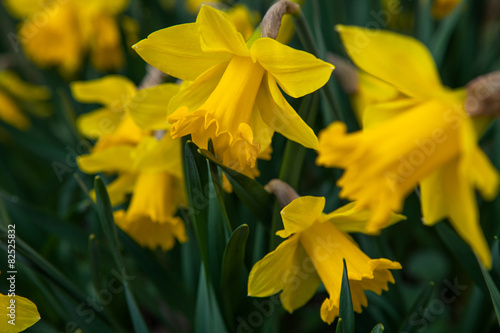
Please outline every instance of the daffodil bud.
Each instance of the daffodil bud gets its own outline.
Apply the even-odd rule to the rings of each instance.
[[[297,4],[288,0],[282,0],[277,2],[269,8],[261,22],[261,37],[268,37],[274,39],[277,37],[281,26],[282,17],[286,14],[293,14],[300,10],[300,6]]]
[[[466,87],[466,91],[467,95],[465,105],[466,110],[469,115],[474,116],[488,115],[498,117],[500,116],[500,71],[490,73],[480,76],[468,83]]]
[[[263,188],[270,193],[274,194],[277,198],[281,208],[287,206],[291,202],[299,197],[295,190],[288,184],[278,179],[273,179]]]
[[[334,65],[336,69],[333,73],[338,80],[343,91],[349,94],[353,94],[358,92],[359,87],[359,83],[358,70],[348,61],[344,58],[338,55],[331,53],[327,53],[327,61]]]

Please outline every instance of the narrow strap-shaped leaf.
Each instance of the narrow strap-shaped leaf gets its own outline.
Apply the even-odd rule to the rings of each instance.
[[[211,281],[211,275],[209,271],[209,258],[208,213],[209,198],[207,193],[209,188],[208,169],[206,160],[197,153],[198,148],[192,141],[187,141],[185,147],[185,170],[188,199],[190,203],[190,218],[193,222],[205,274],[207,279]]]
[[[414,324],[415,318],[415,314],[423,316],[432,295],[434,288],[434,283],[432,282],[423,289],[419,296],[403,321],[399,332],[411,333],[412,332],[417,332],[420,326]]]
[[[236,171],[231,169],[219,162],[213,154],[206,150],[198,149],[198,153],[212,163],[214,163],[224,172],[231,184],[235,193],[246,207],[263,223],[268,223],[272,217],[272,196],[265,190],[263,186],[254,180]]]
[[[233,319],[233,310],[239,296],[237,292],[241,286],[241,275],[244,268],[245,249],[249,233],[249,225],[243,224],[236,229],[231,236],[224,252],[222,265],[221,282],[222,299],[224,312],[229,326]]]
[[[119,251],[118,238],[110,201],[105,185],[100,177],[96,177],[94,183],[96,194],[96,204],[99,217],[107,242],[115,262],[117,268],[119,272],[125,272],[125,268]],[[127,304],[135,332],[138,333],[149,332],[147,326],[144,321],[129,286],[127,279],[125,278],[121,279],[122,284],[123,283]]]
[[[378,324],[372,329],[371,333],[382,333],[384,330],[384,326],[380,323]]]
[[[444,222],[440,222],[434,227],[441,239],[450,251],[463,266],[474,280],[475,283],[487,294],[487,288],[481,275],[479,265],[474,254],[468,245],[457,235],[455,231]]]
[[[339,311],[339,318],[342,318],[342,333],[355,333],[355,324],[353,307],[347,269],[345,259],[343,259],[343,272],[341,290],[340,296]]]
[[[497,286],[493,280],[491,276],[485,268],[480,264],[481,271],[489,291],[490,295],[494,308],[499,325],[500,327],[500,293]]]
[[[200,271],[199,283],[198,288],[196,309],[195,316],[195,333],[227,332],[217,301],[216,296],[210,282],[206,279],[205,271],[202,267]]]

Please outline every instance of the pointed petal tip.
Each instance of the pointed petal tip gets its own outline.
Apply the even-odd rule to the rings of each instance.
[[[346,26],[339,24],[338,24],[334,26],[334,30],[338,32],[340,32],[345,29],[343,28]]]

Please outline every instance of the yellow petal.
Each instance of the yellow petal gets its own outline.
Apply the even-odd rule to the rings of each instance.
[[[17,106],[14,101],[2,92],[0,90],[0,120],[1,120],[21,130],[27,130],[31,125],[29,118],[25,116]]]
[[[16,97],[24,100],[33,101],[46,100],[50,98],[50,90],[46,87],[42,86],[38,86],[24,81],[14,72],[9,70],[4,71],[0,72],[0,85],[6,89],[11,94]]]
[[[421,184],[421,198],[424,223],[430,225],[435,224],[445,217],[449,217],[450,222],[456,231],[475,252],[485,267],[491,268],[491,255],[489,247],[480,227],[475,192],[472,184],[469,183],[468,179],[461,176],[459,172],[459,164],[457,159],[443,166],[443,167],[430,177],[424,180]]]
[[[111,15],[102,14],[91,17],[92,27],[92,33],[91,51],[91,62],[99,71],[114,70],[120,69],[123,65],[124,59],[121,34],[115,17]]]
[[[260,63],[276,80],[281,88],[289,95],[296,98],[303,96],[319,89],[329,81],[334,66],[321,60],[306,52],[293,49],[274,40],[269,38],[260,38],[252,44],[251,50],[252,58]]]
[[[355,112],[357,118],[360,123],[363,123],[362,118],[363,120],[365,109],[368,107],[375,104],[391,101],[397,98],[400,93],[391,85],[363,71],[358,71],[358,88],[357,92],[350,96],[351,103]]]
[[[357,208],[356,202],[353,202],[341,207],[334,211],[321,217],[321,221],[329,221],[342,231],[346,233],[370,233],[366,228],[367,223],[371,218],[373,214],[370,210],[358,207]],[[406,216],[392,213],[387,226],[394,224],[402,220],[406,220]]]
[[[117,145],[136,145],[141,141],[145,134],[135,123],[132,118],[129,114],[125,114],[119,123],[115,126],[110,126],[110,129],[114,131],[110,134],[103,135],[94,147],[94,152],[100,151]]]
[[[498,172],[488,159],[484,153],[479,148],[475,148],[472,153],[471,160],[473,161],[470,165],[471,169],[469,174],[472,178],[472,182],[479,191],[483,198],[490,201],[494,199],[498,195],[499,181],[499,177]]]
[[[321,311],[321,318],[329,324],[338,314],[343,266],[343,259],[345,259],[349,276],[354,311],[361,312],[363,306],[367,306],[367,300],[363,290],[371,290],[377,293],[387,289],[387,282],[395,282],[389,269],[401,269],[401,264],[385,259],[371,259],[345,234],[332,223],[326,222],[314,224],[309,228],[300,233],[300,242],[309,256],[329,295],[329,299],[324,302]]]
[[[170,127],[167,121],[167,108],[165,107],[173,96],[179,92],[180,87],[179,85],[167,83],[168,84],[161,84],[153,87],[140,90],[134,97],[127,102],[126,108],[138,126],[144,130],[150,130],[167,129]]]
[[[280,299],[284,309],[291,313],[297,309],[305,305],[315,294],[321,282],[321,280],[315,269],[313,264],[302,246],[297,246],[294,265],[285,279],[285,284],[282,292],[280,295]]]
[[[183,221],[180,218],[172,216],[177,209],[180,197],[176,191],[175,180],[172,176],[167,173],[162,172],[156,173],[148,173],[142,172],[138,178],[134,190],[134,194],[126,214],[122,211],[115,213],[115,219],[117,224],[141,245],[154,249],[160,247],[164,250],[168,250],[174,246],[176,238],[179,242],[185,242],[187,238]]]
[[[200,37],[201,47],[204,52],[214,54],[223,54],[245,56],[249,56],[249,51],[241,34],[236,29],[234,25],[226,14],[207,5],[201,7],[200,11],[197,17],[196,23]]]
[[[28,17],[36,13],[41,11],[44,7],[44,1],[34,0],[4,0],[4,4],[11,14],[17,18],[23,18]]]
[[[325,197],[302,196],[294,200],[281,210],[281,216],[283,220],[284,230],[278,231],[277,235],[284,238],[308,228],[320,218],[325,205]]]
[[[343,45],[350,57],[358,67],[370,74],[394,86],[406,95],[421,98],[429,98],[442,92],[443,88],[432,56],[425,46],[416,39],[387,31],[379,30],[373,30],[351,26],[336,25],[336,29],[340,34]]]
[[[127,172],[122,174],[121,174],[114,180],[106,186],[111,203],[113,207],[123,203],[126,201],[127,195],[132,193],[137,178],[137,174],[132,172]]]
[[[287,277],[293,268],[296,261],[296,254],[299,244],[297,235],[284,241],[272,252],[268,254],[254,265],[249,275],[248,286],[248,295],[256,297],[265,297],[273,295],[282,290],[285,286]]]
[[[170,115],[182,107],[187,107],[191,112],[197,109],[205,102],[215,89],[219,83],[227,67],[228,63],[221,63],[211,68],[199,76],[192,82],[183,84],[180,89],[179,93],[172,97],[168,105],[168,112]],[[177,118],[175,115],[171,119]],[[170,121],[168,122],[172,123],[175,121]]]
[[[164,171],[181,179],[183,176],[183,168],[181,146],[180,140],[174,140],[166,133],[160,141],[153,137],[148,137],[142,140],[137,147],[134,156],[134,163],[133,168],[136,170],[154,172]]]
[[[25,54],[40,66],[59,66],[67,74],[74,72],[79,66],[83,58],[83,54],[87,47],[87,42],[82,34],[78,13],[74,2],[64,1],[65,2],[51,1],[49,8],[50,15],[43,11],[40,16],[35,15],[29,19],[22,22],[19,29],[19,35]],[[42,19],[45,24],[39,24]]]
[[[99,79],[88,81],[76,81],[71,83],[72,94],[77,101],[87,103],[99,103],[113,109],[119,109],[123,108],[126,100],[135,94],[136,90],[134,83],[125,77],[116,75],[109,75]]]
[[[133,161],[131,155],[133,148],[128,145],[119,145],[86,155],[82,155],[77,158],[77,162],[80,169],[84,172],[90,174],[101,172],[107,172],[128,171],[132,169]]]
[[[168,74],[181,79],[191,81],[210,68],[219,63],[228,61],[233,56],[229,54],[206,53],[201,49],[200,40],[200,36],[197,29],[196,23],[189,23],[175,26],[160,30],[153,33],[143,40],[133,46],[137,53],[148,63],[162,71]]]
[[[392,101],[384,103],[380,103],[368,106],[364,111],[363,116],[363,128],[366,129],[377,125],[382,124],[406,111],[411,108],[417,105],[419,101],[409,98],[403,98]]]
[[[3,333],[17,333],[25,330],[40,320],[40,315],[35,304],[28,299],[17,295],[11,297],[7,295],[0,294],[0,304],[2,319],[0,322],[0,331]],[[15,310],[13,317],[10,316],[11,312],[12,311],[8,308],[14,306]]]
[[[101,109],[96,110],[82,115],[77,118],[76,123],[78,130],[85,136],[92,139],[97,139],[105,135],[113,133],[118,127],[120,122],[124,116],[123,111],[114,109],[101,108]]]
[[[87,0],[83,2],[84,6],[81,6],[87,8],[92,7],[91,9],[95,11],[110,14],[118,14],[124,11],[127,7],[129,3],[129,0],[111,0],[107,1],[95,0]]]
[[[281,134],[287,138],[300,144],[307,148],[318,149],[319,147],[318,140],[312,129],[308,126],[289,104],[284,97],[277,86],[273,77],[266,73],[267,81],[265,76],[261,86],[256,101],[258,108],[263,120],[275,131]]]
[[[185,230],[184,222],[178,217],[172,217],[168,223],[158,223],[144,217],[137,219],[128,219],[127,216],[123,210],[119,210],[114,213],[115,223],[140,245],[154,250],[159,247],[164,251],[167,251],[174,247],[176,238],[181,244],[188,240]]]

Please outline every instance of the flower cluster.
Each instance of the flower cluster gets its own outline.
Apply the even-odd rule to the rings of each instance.
[[[11,60],[0,57],[0,143],[12,135],[13,150],[23,147],[59,161],[62,149],[49,144],[65,136],[90,148],[74,158],[75,177],[64,183],[63,202],[74,204],[69,210],[57,205],[57,219],[37,228],[51,234],[58,231],[60,217],[72,214],[101,221],[105,242],[94,243],[95,229],[75,238],[75,243],[88,241],[92,259],[103,243],[123,275],[135,262],[121,259],[128,255],[144,262],[143,281],[158,269],[153,285],[139,286],[145,297],[134,298],[132,285],[123,277],[115,290],[123,289],[135,331],[146,331],[140,308],[146,303],[161,315],[175,311],[162,296],[182,299],[196,295],[196,301],[178,310],[196,318],[195,329],[206,319],[212,331],[236,331],[234,322],[249,310],[241,304],[277,294],[284,310],[291,313],[307,305],[315,308],[316,321],[331,324],[340,316],[338,329],[350,331],[345,314],[360,313],[384,292],[408,282],[400,271],[409,259],[399,251],[389,251],[393,241],[406,248],[393,234],[405,227],[456,234],[457,253],[474,253],[493,297],[499,296],[487,270],[495,271],[495,257],[490,249],[499,225],[484,227],[483,200],[495,200],[500,183],[498,171],[478,143],[499,111],[500,72],[489,73],[471,81],[466,87],[448,88],[449,78],[440,74],[440,60],[450,57],[439,44],[466,5],[466,1],[420,1],[418,13],[397,0],[376,2],[386,27],[405,32],[418,19],[418,39],[386,30],[332,24],[330,33],[338,33],[341,46],[322,35],[324,15],[318,10],[335,5],[313,3],[310,9],[319,18],[311,32],[301,8],[304,1],[278,0],[264,16],[239,3],[229,7],[226,1],[161,1],[153,5],[196,21],[177,25],[136,21],[142,1],[114,0],[5,0],[3,4],[17,22],[16,41],[28,59],[15,59],[26,65],[23,76],[9,70]],[[86,303],[76,287],[25,243],[18,241],[23,262],[43,273],[43,280],[33,277],[39,287],[54,282],[56,287],[42,293],[77,305],[77,314]],[[98,290],[105,277],[97,274],[99,263],[90,260],[98,302],[86,301],[102,331],[124,331],[110,307],[100,310],[106,289]],[[16,328],[0,321],[0,332],[18,332],[35,324],[41,318],[33,302],[16,295],[18,322]],[[0,213],[2,219],[17,209],[18,198],[7,194],[17,186],[0,179]],[[30,118],[25,109],[39,117],[53,116],[55,123],[72,123],[68,132],[49,124],[47,141],[31,130],[43,120]],[[34,73],[33,64],[43,68],[44,74],[32,82],[47,82],[46,87],[23,81]],[[46,103],[54,94],[62,106],[53,113]],[[98,193],[88,187],[90,176],[97,174]],[[77,318],[82,331],[94,328],[85,319]],[[6,308],[12,297],[0,294],[0,307]],[[338,46],[352,62],[330,52]],[[299,35],[290,45],[302,45],[306,51],[288,46],[297,28]],[[36,151],[29,142],[39,140],[44,152]],[[159,26],[167,28],[139,32],[138,27]],[[434,26],[439,26],[440,36],[428,37]],[[80,185],[79,197],[65,195]],[[351,295],[352,310],[341,305]],[[125,55],[122,39],[131,46]],[[98,211],[89,218],[86,209]],[[482,85],[491,85],[485,95]],[[55,244],[46,247],[49,256]],[[192,329],[180,320],[184,330]],[[308,195],[298,196],[295,188]]]

